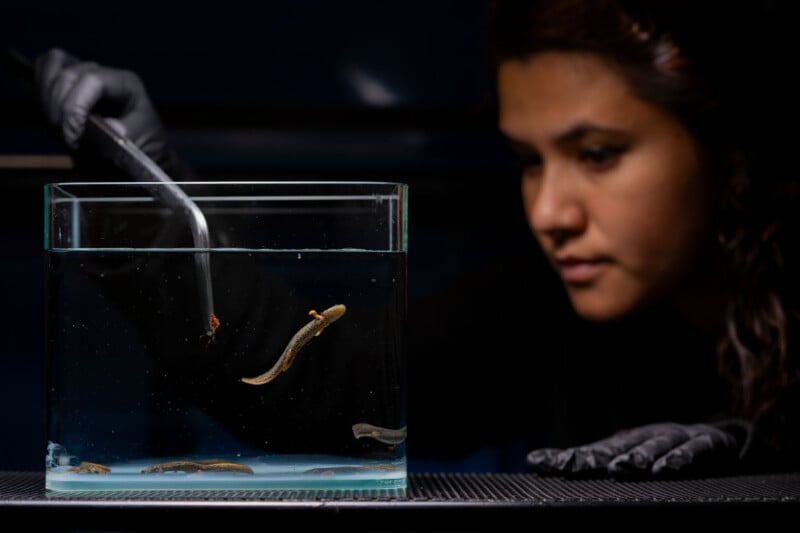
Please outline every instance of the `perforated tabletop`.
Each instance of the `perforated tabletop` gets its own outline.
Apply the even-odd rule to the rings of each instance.
[[[530,474],[468,473],[410,473],[407,491],[246,491],[137,491],[51,492],[44,488],[44,472],[0,472],[0,519],[18,518],[31,525],[47,525],[49,529],[126,531],[152,530],[177,520],[182,529],[205,529],[211,524],[225,524],[224,530],[292,531],[339,527],[353,531],[796,531],[800,523],[800,473],[667,481],[571,480],[538,477]]]

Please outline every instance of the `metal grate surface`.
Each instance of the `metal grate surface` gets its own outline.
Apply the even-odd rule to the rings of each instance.
[[[665,481],[568,480],[515,473],[409,473],[408,490],[332,491],[172,491],[116,491],[50,492],[44,488],[44,472],[0,472],[0,523],[17,523],[54,530],[112,533],[150,531],[179,523],[183,531],[203,531],[213,524],[222,524],[224,531],[269,531],[273,533],[296,533],[341,530],[351,533],[496,533],[504,531],[642,533],[707,533],[714,530],[729,533],[795,533],[800,509],[800,474]]]
[[[663,481],[574,480],[543,478],[527,474],[464,473],[409,473],[408,490],[332,491],[213,491],[181,491],[175,490],[153,491],[110,491],[54,492],[45,490],[43,472],[0,472],[0,507],[18,503],[125,500],[170,502],[191,501],[291,501],[386,502],[394,505],[436,503],[472,503],[505,505],[618,504],[699,503],[768,503],[775,502],[800,503],[800,473],[774,475]]]

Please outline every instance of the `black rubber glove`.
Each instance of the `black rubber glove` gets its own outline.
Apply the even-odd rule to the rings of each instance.
[[[188,174],[184,164],[168,146],[165,130],[140,78],[132,71],[106,67],[93,62],[82,61],[59,48],[52,48],[38,57],[35,66],[35,82],[48,122],[59,130],[61,138],[76,159],[76,165],[87,167],[107,166],[107,162],[97,160],[101,157],[91,147],[83,146],[82,141],[88,114],[93,113],[105,118],[118,131],[125,136],[169,174]]]
[[[587,445],[563,449],[548,448],[531,451],[526,458],[531,471],[545,475],[584,476],[646,476],[663,477],[679,475],[691,476],[696,475],[732,474],[739,470],[742,458],[751,440],[752,426],[745,421],[733,420],[715,424],[699,424],[685,425],[667,422],[647,425],[624,431]]]

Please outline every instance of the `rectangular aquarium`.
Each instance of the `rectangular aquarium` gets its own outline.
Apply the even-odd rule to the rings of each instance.
[[[407,185],[387,182],[238,181],[234,182],[57,183],[45,185],[46,339],[47,400],[46,487],[49,491],[138,490],[358,490],[391,489],[404,494],[407,485],[406,410]]]

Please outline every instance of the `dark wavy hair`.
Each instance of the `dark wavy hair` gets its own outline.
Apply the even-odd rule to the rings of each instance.
[[[769,412],[785,389],[799,379],[793,345],[796,288],[792,279],[797,180],[790,160],[792,136],[779,133],[784,120],[797,117],[794,101],[786,43],[782,43],[781,3],[752,1],[727,3],[675,0],[496,0],[492,6],[491,47],[494,65],[513,59],[522,60],[540,51],[574,51],[595,53],[620,73],[638,97],[673,112],[710,156],[714,177],[721,181],[717,226],[719,250],[724,260],[724,278],[729,289],[725,333],[718,345],[719,371],[729,380],[733,413],[756,420]]]

